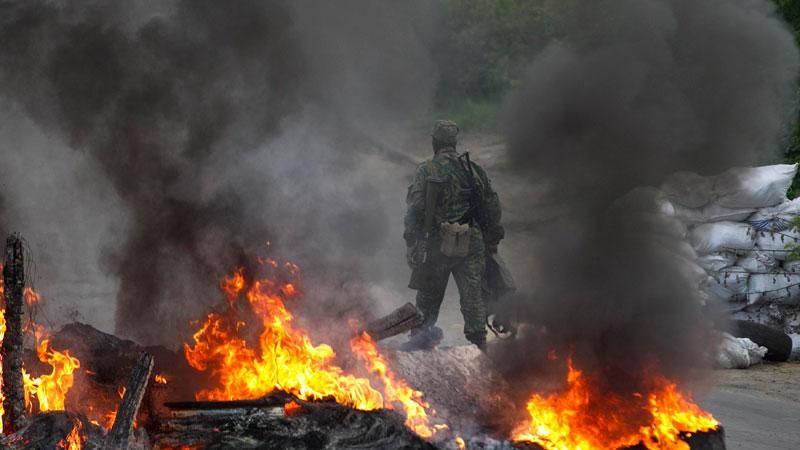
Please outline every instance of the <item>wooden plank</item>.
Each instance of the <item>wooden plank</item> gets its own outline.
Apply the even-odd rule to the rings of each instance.
[[[390,337],[409,331],[421,325],[424,320],[422,313],[411,302],[406,304],[383,317],[370,322],[361,331],[368,333],[375,342]]]
[[[6,330],[2,344],[2,387],[4,395],[3,406],[4,410],[3,421],[3,432],[8,435],[22,428],[25,421],[25,412],[24,389],[22,373],[23,341],[22,319],[23,311],[23,296],[25,280],[24,273],[24,260],[22,242],[18,235],[9,235],[6,242],[5,257],[3,272]]]
[[[133,426],[137,415],[154,366],[154,360],[153,356],[143,351],[132,370],[126,389],[117,412],[114,423],[107,439],[105,449],[110,450],[128,450],[131,437],[133,433]]]

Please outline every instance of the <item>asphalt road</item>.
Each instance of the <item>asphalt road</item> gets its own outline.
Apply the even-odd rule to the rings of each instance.
[[[701,402],[704,407],[710,411],[725,427],[727,450],[770,450],[777,449],[796,450],[800,449],[800,402],[765,396],[756,391],[750,393],[739,390],[717,389]]]

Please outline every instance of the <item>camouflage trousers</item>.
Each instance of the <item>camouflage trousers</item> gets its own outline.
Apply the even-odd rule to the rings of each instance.
[[[485,324],[487,312],[486,305],[482,297],[482,281],[485,264],[485,253],[483,244],[479,234],[472,237],[470,244],[470,253],[464,258],[452,258],[443,256],[437,251],[432,252],[429,269],[429,285],[424,289],[418,290],[415,303],[424,316],[424,324],[416,330],[423,331],[429,329],[434,326],[438,319],[439,312],[451,273],[459,290],[461,311],[464,319],[464,333],[467,340],[478,345],[484,344],[486,340],[486,331]]]

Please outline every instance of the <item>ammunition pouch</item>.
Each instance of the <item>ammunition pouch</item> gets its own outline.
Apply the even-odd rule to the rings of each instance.
[[[469,254],[470,242],[470,228],[469,224],[443,222],[440,226],[441,236],[441,243],[440,250],[442,254],[447,257],[465,257]]]

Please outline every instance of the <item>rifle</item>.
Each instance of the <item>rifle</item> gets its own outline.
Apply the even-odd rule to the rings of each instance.
[[[466,152],[459,158],[459,163],[467,175],[471,190],[470,203],[470,209],[465,213],[460,222],[467,223],[470,219],[475,218],[480,230],[485,231],[488,227],[488,221],[486,217],[483,205],[484,201],[484,195],[483,191],[476,181],[469,154],[470,153]],[[461,159],[463,157],[466,161],[466,168],[464,163]]]
[[[430,242],[434,232],[433,228],[437,202],[440,189],[444,181],[443,179],[436,176],[429,176],[426,180],[425,213],[422,234],[422,238],[417,241],[416,245],[417,259],[418,257],[417,265],[412,271],[409,288],[419,290],[426,288],[431,285],[432,272],[429,268],[429,260]]]

